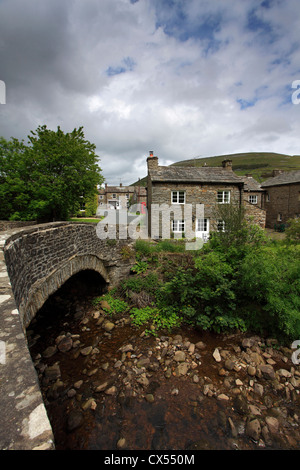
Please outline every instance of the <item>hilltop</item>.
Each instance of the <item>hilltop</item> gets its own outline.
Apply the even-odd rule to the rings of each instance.
[[[182,166],[196,167],[207,166],[212,167],[221,166],[222,161],[225,159],[232,159],[233,171],[238,175],[250,174],[259,182],[261,182],[272,176],[272,172],[274,169],[278,169],[286,171],[300,170],[300,155],[290,155],[268,152],[249,152],[206,157],[196,157],[192,159],[184,160],[175,163],[170,166]],[[134,185],[141,184],[139,185],[146,186],[146,176],[139,181],[134,183]]]

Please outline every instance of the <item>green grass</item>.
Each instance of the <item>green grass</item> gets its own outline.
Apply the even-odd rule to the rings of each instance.
[[[97,224],[102,219],[100,218],[77,218],[73,217],[75,218],[70,218],[70,221],[73,222],[88,223],[92,223]]]
[[[238,175],[252,174],[252,176],[260,182],[263,181],[272,176],[272,170],[277,169],[287,171],[300,169],[300,155],[289,156],[290,155],[267,152],[251,152],[247,153],[230,154],[205,158],[198,158],[176,162],[173,166],[193,166],[197,167],[202,166],[205,164],[210,167],[221,166],[224,159],[232,159],[233,171]]]

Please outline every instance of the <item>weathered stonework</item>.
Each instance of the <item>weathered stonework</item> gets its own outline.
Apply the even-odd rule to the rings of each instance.
[[[291,183],[264,187],[266,191],[264,206],[267,214],[266,226],[269,228],[274,228],[275,224],[286,224],[289,219],[297,217],[300,217],[300,183]]]
[[[113,286],[117,283],[119,279],[128,273],[130,269],[130,261],[124,259],[121,252],[122,248],[130,242],[126,240],[117,240],[99,239],[96,234],[95,226],[91,224],[54,223],[38,225],[11,236],[7,242],[4,249],[6,263],[14,295],[24,329],[28,326],[33,317],[47,299],[53,293],[74,274],[85,269],[92,269],[98,272],[106,282]]]
[[[249,203],[246,199],[243,202],[245,209],[245,218],[255,224],[260,226],[261,228],[265,228],[266,224],[266,211],[257,206],[257,205]]]
[[[80,271],[87,269],[97,271],[109,285],[113,286],[130,271],[133,260],[123,255],[122,249],[131,244],[130,240],[102,240],[97,237],[94,225],[65,223],[60,223],[38,225],[28,228],[0,233],[0,399],[0,450],[49,450],[54,448],[53,434],[43,402],[35,369],[32,362],[25,335],[26,328],[39,309],[49,297],[54,292],[73,275]]]
[[[4,259],[3,247],[7,238],[13,233],[8,232],[0,234],[0,394],[1,398],[0,405],[0,450],[49,450],[54,449],[54,439],[51,427],[41,395],[37,375],[31,359],[10,282]]]
[[[148,230],[151,237],[161,236],[165,239],[164,232],[167,223],[171,225],[170,220],[185,220],[190,224],[188,237],[201,236],[201,228],[196,230],[197,219],[207,219],[205,231],[212,230],[217,230],[219,225],[218,206],[230,201],[222,196],[222,192],[228,192],[231,204],[238,206],[244,205],[247,218],[252,217],[253,221],[264,228],[265,213],[261,206],[261,196],[263,192],[257,182],[251,176],[241,177],[237,176],[232,170],[232,160],[224,160],[221,167],[199,167],[159,166],[157,157],[153,157],[153,151],[150,155],[147,159],[148,173],[147,179],[148,211]],[[153,205],[165,206],[172,206],[173,213],[168,214],[165,212],[163,216],[157,217],[157,208]],[[184,201],[178,201],[177,206],[172,199],[172,192],[184,193]],[[257,204],[250,204],[246,199],[250,194],[257,197]],[[191,214],[184,214],[184,208],[190,206]],[[181,209],[182,216],[175,213],[176,209]],[[205,223],[200,220],[200,226]],[[197,213],[197,204],[200,214]],[[199,205],[203,208],[202,214]]]

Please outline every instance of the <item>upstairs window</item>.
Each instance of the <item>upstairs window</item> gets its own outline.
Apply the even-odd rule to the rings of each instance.
[[[257,204],[257,195],[250,195],[249,198],[249,202],[253,204]]]
[[[222,190],[224,191],[218,191],[217,194],[217,203],[228,204],[230,203],[230,191],[226,190]]]
[[[171,200],[172,204],[185,204],[185,191],[172,191],[171,196]]]

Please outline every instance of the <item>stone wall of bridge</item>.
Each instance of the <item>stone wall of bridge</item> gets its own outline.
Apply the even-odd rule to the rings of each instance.
[[[50,295],[60,288],[71,276],[82,270],[89,269],[97,271],[109,285],[114,286],[118,281],[129,273],[132,262],[123,252],[123,248],[131,242],[127,240],[99,239],[94,224],[62,223],[53,223],[34,226],[12,236],[6,243],[4,249],[5,259],[14,295],[19,311],[22,324],[26,328],[32,319]]]
[[[133,243],[129,240],[102,240],[97,237],[95,226],[90,224],[62,223],[34,225],[28,228],[17,228],[0,232],[0,403],[0,450],[46,450],[55,449],[53,435],[40,390],[38,379],[29,351],[25,334],[26,328],[47,299],[71,277],[80,271],[93,270],[99,273],[108,285],[113,286],[121,279],[128,275],[134,259],[129,257],[131,250],[127,248]]]

